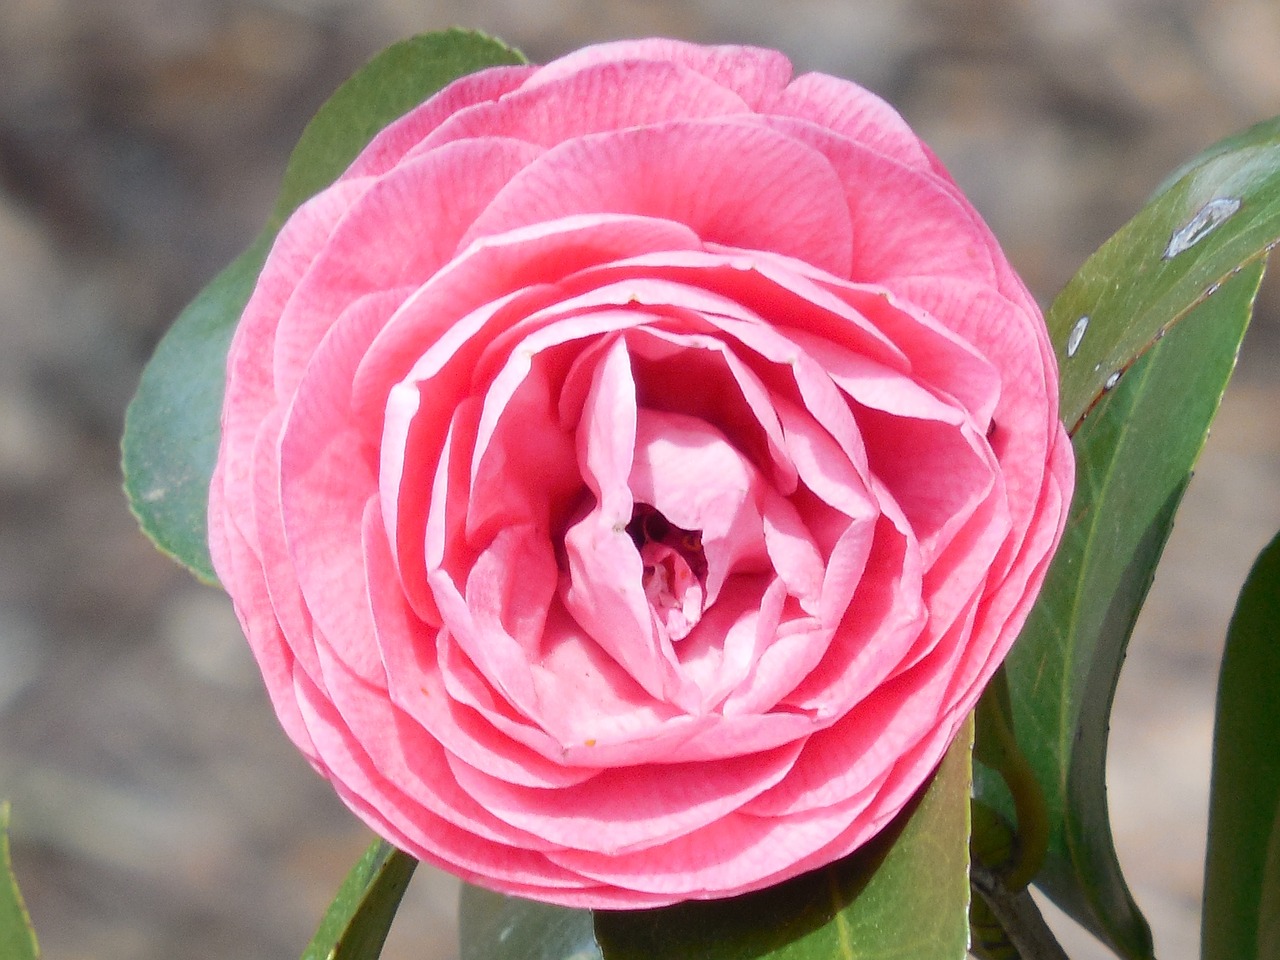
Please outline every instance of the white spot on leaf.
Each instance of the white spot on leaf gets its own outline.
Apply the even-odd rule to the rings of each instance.
[[[1206,202],[1185,225],[1173,233],[1163,255],[1163,259],[1172,259],[1201,241],[1239,210],[1242,201],[1235,197],[1217,197]]]

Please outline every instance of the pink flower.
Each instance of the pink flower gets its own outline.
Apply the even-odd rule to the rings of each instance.
[[[795,79],[777,52],[651,40],[594,46],[542,67],[493,68],[458,81],[382,132],[337,183],[302,207],[282,229],[231,347],[221,449],[210,500],[210,546],[287,733],[360,818],[402,849],[488,887],[573,907],[641,907],[757,889],[842,857],[875,835],[925,782],[1022,625],[1060,535],[1073,480],[1071,450],[1057,418],[1056,366],[1040,313],[977,215],[936,160],[886,103],[850,83],[813,73]]]

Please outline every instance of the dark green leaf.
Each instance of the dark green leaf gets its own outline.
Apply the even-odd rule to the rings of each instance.
[[[8,960],[36,960],[39,955],[36,937],[18,885],[12,871],[9,843],[9,826],[10,808],[8,802],[0,803],[0,908],[0,956]]]
[[[1280,820],[1280,725],[1277,721],[1277,706],[1280,702],[1280,539],[1278,535],[1259,556],[1244,586],[1231,621],[1219,680],[1202,930],[1203,960],[1277,960],[1280,956]]]
[[[1077,487],[1064,538],[1038,602],[1007,664],[1015,734],[1044,788],[1050,824],[1049,856],[1037,881],[1063,907],[1126,958],[1151,957],[1150,931],[1127,889],[1113,849],[1105,793],[1105,754],[1109,712],[1124,652],[1181,497],[1234,364],[1263,268],[1256,262],[1228,281],[1133,366],[1112,392],[1106,395],[1076,432]],[[1001,784],[979,767],[977,795],[1012,818],[1012,808]],[[1123,319],[1099,313],[1099,339]]]
[[[605,960],[889,960],[962,960],[968,941],[968,854],[971,727],[965,727],[930,784],[895,822],[871,843],[847,859],[763,891],[723,901],[686,903],[658,910],[596,913],[595,927]]]
[[[322,920],[313,939],[302,954],[302,960],[377,960],[400,902],[417,864],[415,859],[382,841],[374,841],[348,874]]]
[[[519,52],[478,33],[452,30],[412,38],[386,49],[341,87],[309,123],[287,166],[279,199],[264,231],[246,251],[207,286],[183,312],[156,349],[126,416],[123,455],[126,494],[141,526],[158,547],[208,583],[216,582],[208,554],[206,525],[207,491],[217,450],[226,355],[234,328],[252,291],[268,249],[282,223],[298,205],[332,182],[380,129],[454,79],[486,67],[524,62]]]
[[[1103,392],[1105,384],[1154,342],[1244,264],[1259,262],[1280,235],[1280,121],[1279,117],[1217,145],[1183,167],[1179,179],[1165,187],[1147,206],[1092,256],[1053,303],[1048,319],[1061,367],[1061,409],[1063,421],[1073,428]]]
[[[601,960],[601,952],[596,940],[590,911],[563,908],[496,893],[464,883],[460,902],[460,960]]]
[[[1260,891],[1257,927],[1257,949],[1256,960],[1280,960],[1280,816],[1273,824],[1265,861]]]

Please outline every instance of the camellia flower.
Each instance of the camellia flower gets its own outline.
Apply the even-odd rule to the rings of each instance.
[[[544,66],[489,69],[457,81],[383,131],[335,184],[302,206],[281,230],[231,346],[220,453],[209,501],[210,546],[287,733],[358,815],[400,848],[490,888],[577,907],[642,907],[758,889],[845,855],[876,835],[925,782],[1021,627],[1061,532],[1073,479],[1070,446],[1057,419],[1056,367],[1040,312],[977,215],[936,160],[889,106],[856,85],[816,73],[795,78],[779,53],[651,40],[594,46]]]

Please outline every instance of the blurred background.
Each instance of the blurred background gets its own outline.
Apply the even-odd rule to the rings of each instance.
[[[369,839],[279,733],[226,601],[156,554],[136,531],[119,489],[117,446],[124,408],[151,347],[183,304],[259,230],[291,146],[306,120],[338,83],[385,44],[410,33],[460,24],[495,33],[541,61],[596,39],[654,34],[781,47],[798,66],[848,76],[890,98],[933,146],[990,222],[1031,287],[1046,304],[1092,249],[1130,217],[1169,169],[1221,136],[1280,112],[1280,5],[1263,0],[693,0],[6,0],[0,3],[0,796],[13,799],[14,859],[48,960],[246,960],[297,957],[339,880]],[[1166,960],[1195,957],[1215,671],[1231,603],[1253,557],[1280,524],[1280,295],[1267,285],[1243,360],[1194,484],[1123,675],[1112,738],[1111,786],[1119,850]],[[386,955],[403,960],[455,958],[454,882],[423,867],[409,893]],[[1083,935],[1067,933],[1075,958],[1104,957]]]

